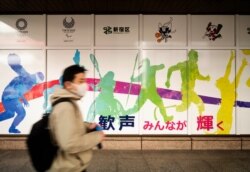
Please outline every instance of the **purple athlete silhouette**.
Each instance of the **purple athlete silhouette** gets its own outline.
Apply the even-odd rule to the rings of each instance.
[[[8,63],[12,70],[16,72],[18,75],[10,81],[10,82],[5,88],[2,94],[2,103],[5,110],[4,112],[0,113],[0,122],[14,117],[15,116],[14,120],[9,129],[9,133],[22,133],[17,129],[16,128],[24,118],[26,114],[26,112],[22,104],[23,102],[24,106],[28,107],[29,105],[28,101],[25,99],[24,94],[29,91],[32,87],[41,82],[44,80],[44,75],[42,72],[38,72],[34,74],[31,74],[26,71],[21,64],[21,61],[19,56],[15,54],[9,54],[8,57]],[[16,112],[16,117],[15,115]]]

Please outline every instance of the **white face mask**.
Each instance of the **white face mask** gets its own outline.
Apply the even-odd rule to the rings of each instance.
[[[88,89],[88,87],[87,83],[78,84],[74,84],[73,82],[74,87],[75,85],[77,95],[81,96],[81,97],[85,96]]]

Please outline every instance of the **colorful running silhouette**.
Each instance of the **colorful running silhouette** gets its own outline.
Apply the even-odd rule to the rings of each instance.
[[[48,98],[50,94],[51,96],[52,92],[53,94],[56,88],[61,88],[63,87],[62,82],[62,76],[57,80],[59,80],[59,84],[56,84],[51,87],[44,90],[43,92],[44,102],[43,107],[46,113],[47,113],[51,112],[52,108],[50,103],[48,103]],[[76,64],[80,65],[80,52],[77,48],[75,52],[73,59],[75,65]]]
[[[244,53],[242,54],[249,55],[250,55],[250,50],[249,49],[245,49],[241,51]]]
[[[199,115],[201,115],[204,110],[205,110],[203,101],[202,100],[194,90],[195,87],[195,83],[197,79],[199,80],[210,81],[210,77],[209,75],[205,76],[201,75],[197,64],[198,60],[198,55],[197,51],[193,50],[190,50],[188,54],[188,60],[183,62],[181,62],[169,68],[167,74],[167,80],[165,84],[168,89],[170,86],[170,78],[172,74],[172,72],[179,70],[181,75],[182,82],[181,89],[182,98],[182,102],[181,104],[176,106],[176,111],[178,112],[182,112],[188,109],[191,103],[195,103],[198,108]]]
[[[90,54],[90,58],[93,64],[99,75],[100,79],[100,81],[94,89],[95,91],[100,90],[99,94],[91,105],[88,111],[87,120],[87,121],[91,122],[95,120],[96,115],[109,116],[117,118],[122,115],[124,114],[124,109],[122,105],[114,96],[114,91],[116,83],[114,79],[114,72],[110,71],[109,71],[102,77],[100,72],[98,63],[95,56],[92,54]]]
[[[44,75],[42,72],[38,72],[34,74],[31,74],[27,72],[21,64],[21,60],[19,56],[15,54],[9,54],[8,57],[8,63],[12,70],[16,72],[18,75],[10,81],[10,82],[5,88],[2,94],[2,103],[5,110],[4,112],[0,113],[0,122],[11,118],[15,117],[12,123],[9,129],[9,133],[22,133],[16,127],[21,123],[26,115],[26,112],[22,104],[23,103],[28,108],[29,104],[24,95],[24,94],[32,89],[32,87],[39,83],[41,83],[44,79]],[[15,116],[15,112],[17,115]]]
[[[148,99],[149,100],[158,107],[162,116],[164,121],[171,121],[173,118],[173,116],[167,116],[167,113],[163,103],[162,99],[157,91],[156,82],[156,72],[165,68],[164,64],[156,65],[150,65],[150,59],[146,58],[142,60],[142,65],[140,66],[142,70],[140,75],[136,76],[138,77],[131,76],[131,82],[141,82],[141,89],[136,102],[134,106],[126,111],[125,114],[130,115],[128,114],[133,114],[139,111]]]
[[[229,81],[229,77],[231,72],[232,66],[232,62],[235,58],[234,50],[233,52],[232,50],[231,55],[231,56],[227,65],[225,73],[223,77],[219,78],[216,82],[216,86],[219,90],[221,95],[221,102],[220,107],[217,113],[217,123],[223,122],[220,126],[224,129],[223,130],[219,129],[214,133],[217,134],[230,134],[231,129],[232,127],[233,113],[233,109],[235,102],[237,98],[237,93],[236,91],[239,84],[240,78],[242,73],[244,69],[247,65],[247,61],[245,57],[243,60],[239,70],[235,78],[232,82]]]
[[[242,50],[243,54],[248,55],[250,55],[250,50],[248,49],[244,50]],[[250,87],[250,76],[246,82],[246,84],[249,88]]]
[[[248,55],[250,55],[250,50],[242,50],[243,54]],[[246,83],[249,88],[250,86],[250,79],[249,77]]]
[[[249,88],[250,86],[250,78],[249,78],[246,83]]]

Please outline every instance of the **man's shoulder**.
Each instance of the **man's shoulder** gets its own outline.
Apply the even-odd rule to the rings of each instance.
[[[72,98],[66,97],[62,97],[60,98],[56,99],[58,100],[54,100],[53,104],[52,102],[52,106],[54,106],[60,103],[66,102],[73,103],[73,102]]]
[[[72,93],[66,89],[62,88],[57,88],[53,94],[52,94],[51,98],[51,102],[53,102],[59,99],[70,99],[71,101],[76,100],[78,99],[77,95],[76,95]]]

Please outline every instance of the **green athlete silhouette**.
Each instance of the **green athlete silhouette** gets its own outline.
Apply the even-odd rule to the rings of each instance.
[[[103,76],[101,76],[98,63],[95,56],[92,54],[90,54],[90,58],[94,65],[94,66],[98,73],[100,78],[100,82],[96,85],[98,86],[93,86],[94,91],[98,91],[99,90],[100,92],[89,108],[87,117],[87,121],[91,122],[95,119],[96,115],[109,116],[117,118],[122,115],[124,114],[124,109],[122,105],[114,96],[114,90],[116,85],[116,81],[114,79],[114,73],[113,71],[109,71]]]
[[[158,107],[162,116],[165,122],[166,121],[171,121],[173,118],[173,116],[167,116],[166,110],[164,106],[163,102],[160,96],[157,91],[156,82],[156,72],[159,70],[164,69],[164,64],[156,65],[150,65],[150,61],[148,58],[144,58],[142,62],[142,67],[141,65],[142,70],[141,74],[136,77],[131,76],[131,82],[141,82],[141,90],[135,105],[124,113],[128,114],[132,114],[140,110],[141,108],[148,99]]]
[[[205,108],[202,100],[197,94],[194,90],[196,80],[204,80],[208,81],[210,80],[210,76],[209,75],[205,76],[201,75],[197,64],[198,59],[198,55],[197,51],[193,50],[190,50],[188,54],[188,59],[187,61],[181,62],[175,65],[170,67],[168,70],[167,76],[167,80],[165,84],[168,89],[170,86],[170,78],[172,74],[172,72],[179,70],[181,75],[182,82],[181,89],[182,98],[182,102],[181,104],[176,106],[176,111],[180,112],[185,111],[189,107],[192,102],[198,106],[199,115],[201,115]]]

